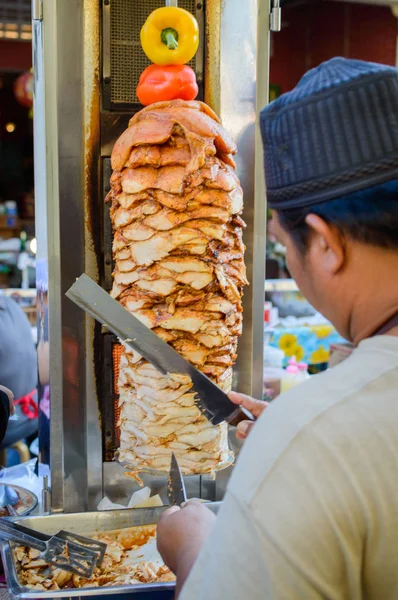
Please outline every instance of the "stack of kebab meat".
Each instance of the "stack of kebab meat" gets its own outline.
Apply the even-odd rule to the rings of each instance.
[[[114,281],[111,295],[184,357],[226,391],[230,390],[238,339],[242,326],[242,291],[247,282],[245,270],[242,232],[245,225],[240,216],[243,206],[243,196],[232,156],[237,149],[212,110],[201,102],[176,100],[152,105],[135,115],[113,148],[110,200],[113,231]],[[121,358],[119,384],[121,414],[119,460],[141,470],[168,471],[173,451],[184,474],[212,473],[229,459],[226,423],[214,427],[197,408],[191,381],[184,376],[164,376],[130,348],[125,347]]]
[[[242,231],[245,225],[240,216],[243,206],[243,196],[232,157],[237,149],[211,109],[201,102],[176,100],[152,105],[135,115],[113,149],[110,200],[114,235],[113,250],[115,266],[112,296],[178,352],[226,391],[230,390],[237,345],[242,326],[242,289],[247,284],[243,254]],[[127,346],[121,357],[119,383],[121,415],[119,460],[141,469],[168,470],[173,451],[184,474],[211,473],[228,461],[229,454],[226,423],[215,427],[202,415],[195,403],[195,395],[190,379],[174,375],[164,376]]]

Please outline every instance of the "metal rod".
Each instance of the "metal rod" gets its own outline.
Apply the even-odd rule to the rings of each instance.
[[[165,4],[166,6],[177,7],[178,5],[178,0],[165,0]]]
[[[274,0],[273,5],[271,10],[270,21],[270,30],[273,32],[280,32],[281,30],[282,19],[281,14],[280,0]]]
[[[42,510],[43,514],[47,514],[50,513],[51,509],[51,500],[49,486],[48,475],[45,475],[43,479],[42,501]]]

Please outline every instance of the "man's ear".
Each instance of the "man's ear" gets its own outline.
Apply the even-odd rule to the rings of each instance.
[[[344,238],[338,230],[333,226],[329,224],[316,214],[309,214],[305,220],[307,225],[311,231],[311,238],[310,252],[314,254],[314,259],[321,263],[320,266],[332,275],[336,274],[344,265],[346,257],[346,247]]]

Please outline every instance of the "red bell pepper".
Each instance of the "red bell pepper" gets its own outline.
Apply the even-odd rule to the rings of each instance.
[[[165,66],[155,65],[150,65],[141,75],[137,89],[137,96],[140,102],[145,106],[158,102],[179,99],[190,101],[195,99],[198,94],[198,87],[194,71],[188,65],[169,65]]]

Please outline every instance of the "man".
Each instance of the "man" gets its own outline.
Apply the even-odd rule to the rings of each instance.
[[[0,385],[0,443],[1,443],[5,435],[7,429],[8,423],[10,416],[14,414],[15,410],[13,400],[13,395],[11,391],[7,388]]]
[[[36,400],[37,370],[37,359],[29,322],[24,312],[13,299],[6,297],[0,297],[0,384],[11,390],[15,400],[15,404],[18,420],[9,422],[3,437],[0,441],[0,449],[6,448],[18,441],[36,436],[38,428],[38,412]],[[3,427],[8,418],[4,412]]]
[[[284,394],[267,408],[253,427],[234,470],[220,514],[215,520],[205,507],[193,503],[182,509],[169,509],[158,526],[158,544],[163,557],[177,575],[177,594],[181,591],[180,600],[326,599],[341,600],[396,600],[398,596],[398,106],[398,69],[373,64],[336,58],[306,74],[295,90],[279,98],[261,113],[261,121],[269,204],[273,210],[277,237],[287,249],[288,269],[311,304],[326,316],[356,348],[345,362]],[[262,413],[260,403],[234,395],[234,401]]]

